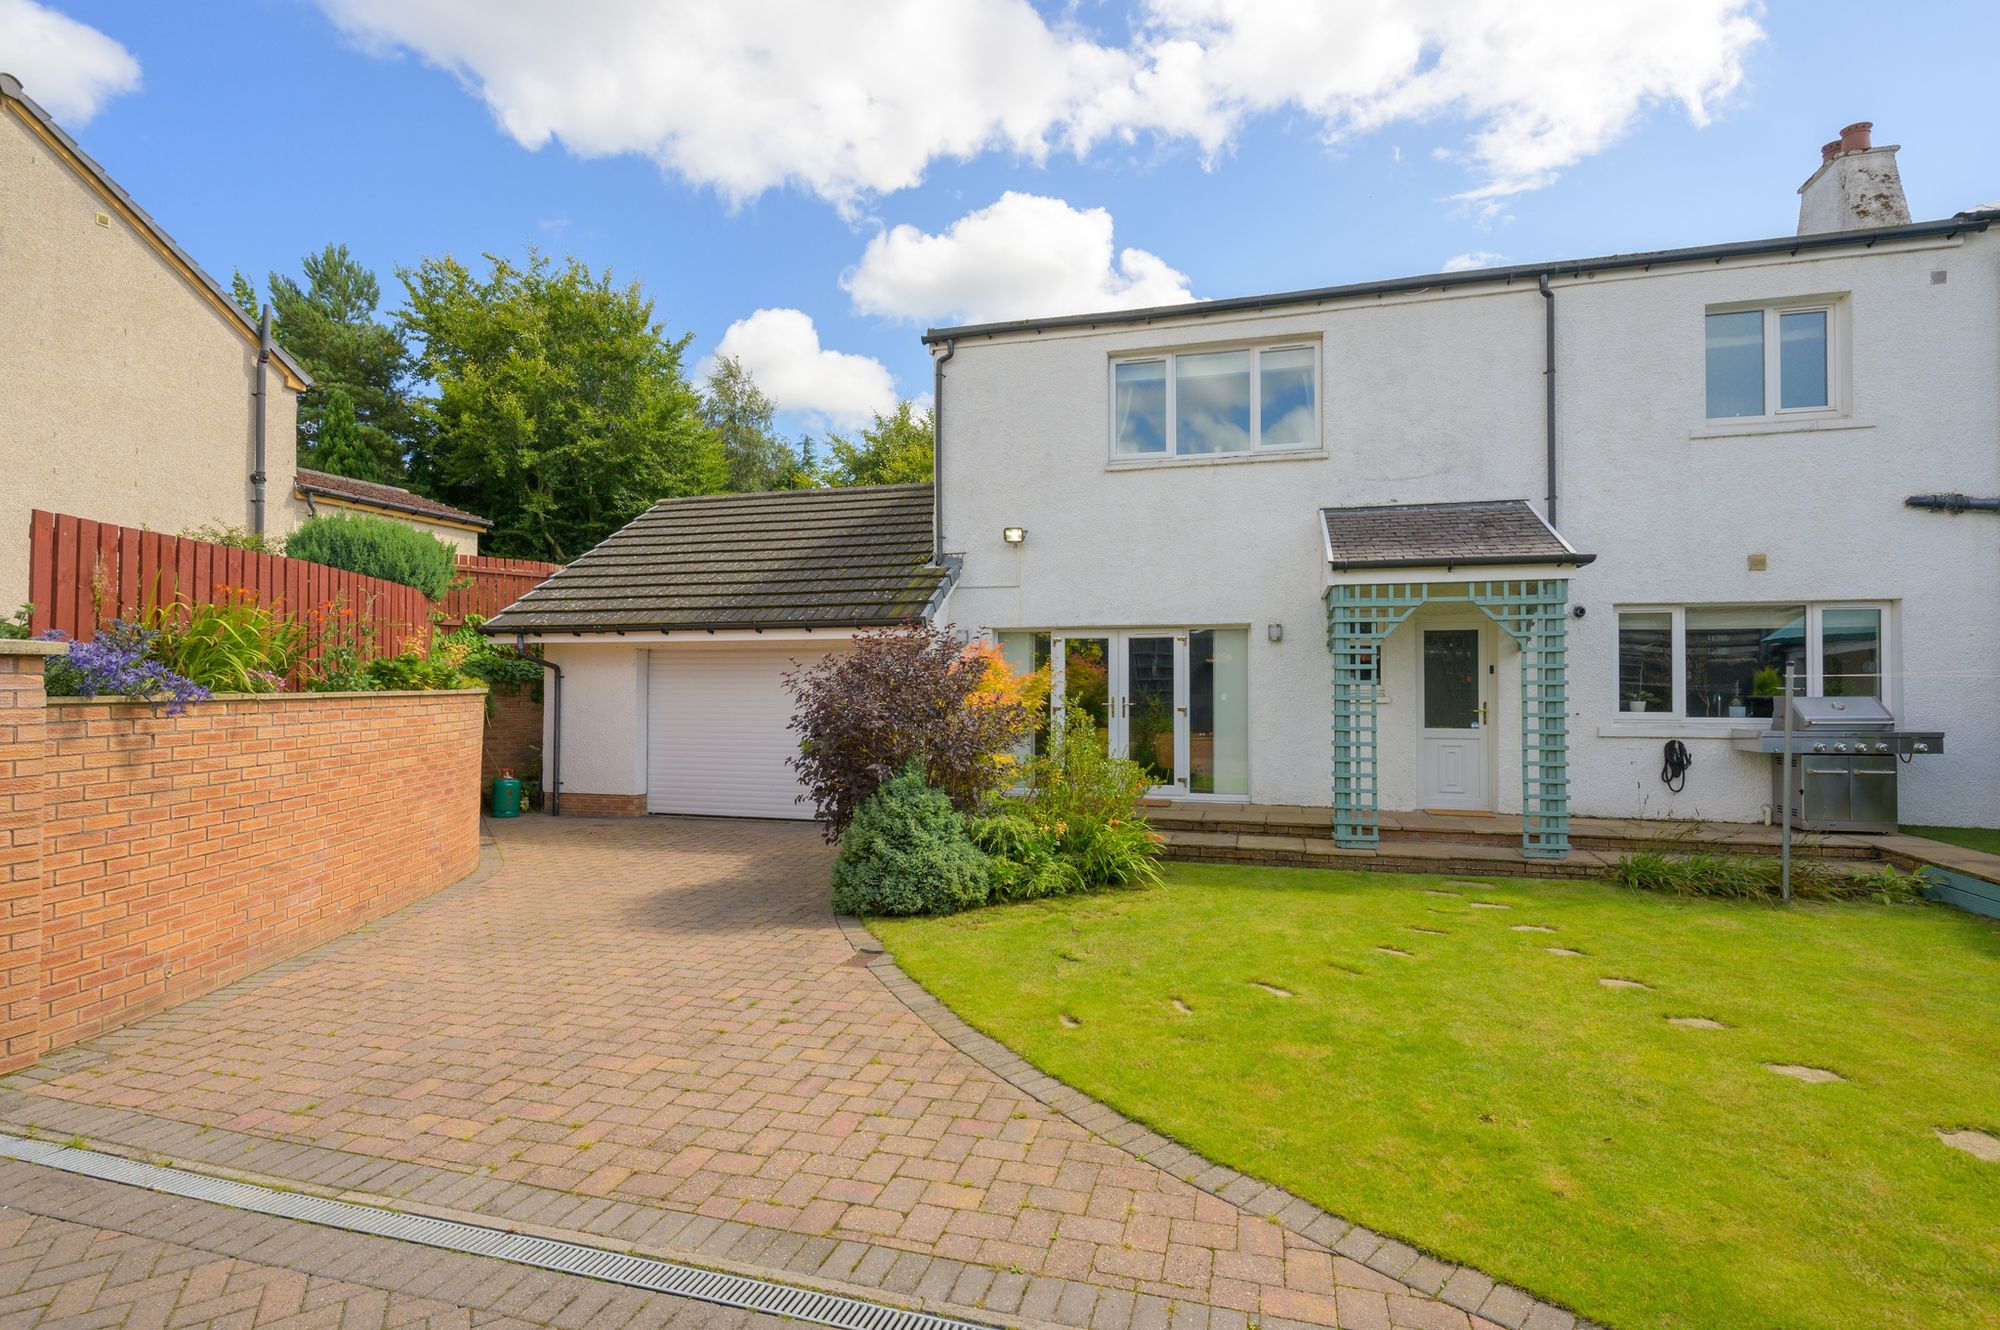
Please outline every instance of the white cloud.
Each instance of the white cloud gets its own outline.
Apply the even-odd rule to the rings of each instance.
[[[1134,248],[1114,250],[1112,216],[1102,208],[1079,210],[1058,199],[1008,191],[995,204],[957,219],[941,234],[928,234],[906,224],[881,232],[870,241],[858,265],[843,276],[842,283],[861,312],[923,322],[978,322],[1181,303],[1192,299],[1187,277],[1150,252]]]
[[[1477,250],[1458,254],[1446,260],[1441,268],[1444,273],[1457,272],[1501,265],[1510,261],[1507,256],[1489,251]]]
[[[485,100],[505,130],[530,149],[558,140],[583,156],[636,152],[737,202],[790,183],[851,209],[862,199],[918,184],[932,162],[1002,149],[1039,161],[1056,146],[1083,153],[1102,142],[1154,135],[1219,155],[1252,117],[1302,111],[1332,140],[1408,123],[1450,120],[1465,127],[1460,157],[1473,176],[1462,196],[1477,205],[1548,183],[1560,169],[1610,145],[1652,105],[1675,104],[1697,125],[1742,81],[1744,52],[1760,38],[1757,0],[1290,0],[1141,0],[1128,42],[1099,42],[1068,19],[1048,20],[1027,0],[732,0],[598,0],[582,7],[529,0],[317,0],[334,21],[366,47],[409,51],[453,73]]]
[[[893,377],[880,360],[823,348],[811,316],[797,309],[765,307],[729,326],[716,349],[715,358],[735,358],[781,410],[797,412],[839,428],[868,424],[875,414],[892,412],[898,400]],[[696,368],[697,378],[705,378],[714,361],[713,357]]]
[[[97,30],[30,0],[0,0],[0,69],[19,78],[26,93],[58,120],[72,127],[87,123],[110,98],[135,90],[140,84],[140,65],[124,46]]]

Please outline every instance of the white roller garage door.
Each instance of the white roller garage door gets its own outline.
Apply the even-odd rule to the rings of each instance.
[[[812,804],[796,801],[803,788],[787,762],[796,752],[796,736],[788,727],[793,704],[781,681],[793,660],[810,661],[825,651],[788,645],[784,648],[701,646],[652,650],[649,668],[648,766],[647,810],[656,813],[806,819],[813,816]]]

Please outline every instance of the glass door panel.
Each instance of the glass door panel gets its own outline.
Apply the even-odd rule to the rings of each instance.
[[[1066,637],[1056,639],[1057,663],[1061,672],[1054,684],[1054,706],[1063,716],[1085,716],[1107,744],[1111,742],[1116,718],[1112,703],[1111,639],[1107,637]]]
[[[1125,638],[1125,695],[1121,707],[1126,755],[1145,769],[1153,786],[1173,786],[1177,779],[1176,740],[1176,641],[1173,635],[1133,635]]]
[[[1426,630],[1423,635],[1423,728],[1438,730],[1470,730],[1478,727],[1480,719],[1478,661],[1478,630]]]
[[[1190,631],[1188,653],[1188,789],[1193,794],[1248,795],[1248,633],[1242,629]]]

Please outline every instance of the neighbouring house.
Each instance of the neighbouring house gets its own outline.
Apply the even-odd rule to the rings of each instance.
[[[1521,814],[1524,854],[1563,856],[1571,813],[1755,821],[1770,815],[1774,760],[1751,750],[1773,724],[1772,684],[1789,665],[1805,694],[1879,698],[1903,727],[1944,731],[1945,748],[1895,762],[1906,822],[2000,823],[2000,395],[2000,208],[1909,223],[1893,155],[1851,126],[1802,188],[1799,233],[1774,239],[1442,274],[1264,296],[929,331],[939,375],[938,486],[673,501],[658,506],[501,615],[494,626],[543,643],[562,670],[560,787],[570,812],[800,816],[780,672],[866,626],[921,615],[996,639],[1015,664],[1054,672],[1053,706],[1089,706],[1115,750],[1144,764],[1169,799],[1324,807],[1337,842],[1370,846],[1382,809]],[[1663,781],[1667,744],[1683,744],[1693,765]]]
[[[784,672],[842,649],[856,631],[932,617],[950,580],[946,569],[933,563],[933,491],[929,485],[902,485],[664,500],[495,616],[485,629],[503,638],[541,647],[559,671],[546,696],[542,781],[568,815],[634,815],[648,812],[782,818],[811,817],[788,761],[797,751]]]
[[[261,332],[216,282],[25,93],[16,78],[0,76],[0,370],[0,616],[28,597],[29,510],[38,508],[171,533],[211,523],[284,534],[305,512],[293,494],[297,396],[312,383],[304,370]]]
[[[365,514],[399,521],[444,541],[462,556],[478,555],[480,535],[493,526],[491,520],[397,486],[361,480],[306,468],[296,470],[293,491],[309,514]]]

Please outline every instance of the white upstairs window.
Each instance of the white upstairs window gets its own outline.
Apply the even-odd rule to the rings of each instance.
[[[1110,453],[1114,461],[1255,455],[1317,449],[1321,444],[1318,400],[1319,348],[1314,342],[1183,351],[1115,359],[1111,365]]]
[[[1838,304],[1824,300],[1743,308],[1712,309],[1706,313],[1706,413],[1708,420],[1775,419],[1799,414],[1836,413],[1840,358]]]

